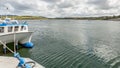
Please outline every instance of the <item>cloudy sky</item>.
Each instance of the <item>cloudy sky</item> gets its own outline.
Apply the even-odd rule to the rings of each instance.
[[[52,17],[74,17],[78,16],[76,17],[87,16],[97,16],[114,15],[119,15],[120,13],[120,0],[0,0],[0,14],[4,14],[6,13],[10,14],[25,15],[35,15],[39,16]],[[8,9],[10,10],[6,11],[6,7],[10,8]]]

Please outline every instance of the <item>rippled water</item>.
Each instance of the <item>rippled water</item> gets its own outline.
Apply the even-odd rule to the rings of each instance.
[[[41,64],[47,68],[120,68],[120,22],[118,21],[96,21],[72,20],[43,20],[41,21],[28,21],[30,26],[30,30],[35,32],[34,33],[33,35],[32,42],[34,43],[35,47],[31,49],[26,49],[24,48],[19,50],[22,56],[27,57],[29,57]]]

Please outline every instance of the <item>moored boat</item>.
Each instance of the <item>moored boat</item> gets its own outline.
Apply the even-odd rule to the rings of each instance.
[[[4,43],[6,43],[17,42],[21,44],[25,47],[29,48],[33,47],[33,43],[31,41],[32,34],[33,32],[28,31],[28,24],[25,22],[23,22],[21,23],[16,20],[12,20],[9,18],[4,19],[6,20],[1,20],[0,25],[0,41]],[[15,41],[14,39],[15,36]]]
[[[17,66],[17,67],[20,68],[18,67],[23,68],[34,68],[32,66],[35,66],[36,63],[34,61],[26,62],[24,58],[20,57],[19,53],[16,51],[16,47],[18,44],[19,43],[23,45],[24,47],[31,48],[33,47],[33,43],[31,42],[32,32],[28,31],[28,24],[26,22],[20,23],[16,20],[12,20],[9,18],[7,18],[1,22],[0,25],[0,44],[4,45],[3,46],[4,53],[6,54],[6,49],[7,49],[12,53],[15,55],[13,56],[19,60],[19,62]],[[13,50],[6,46],[8,45],[5,44],[9,43],[13,42],[14,42],[14,46],[13,44],[14,49],[15,50]],[[32,63],[34,65],[31,66],[30,64]],[[13,66],[16,66],[16,65],[12,64],[14,65]],[[9,65],[10,66],[12,66],[13,65]],[[8,63],[3,63],[6,64]],[[2,66],[1,64],[0,67]],[[5,65],[4,67],[6,68]],[[7,62],[6,60],[5,62]]]

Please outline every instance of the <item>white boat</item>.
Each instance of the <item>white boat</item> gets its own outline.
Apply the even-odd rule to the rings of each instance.
[[[28,24],[26,22],[20,23],[16,20],[12,20],[9,18],[4,19],[6,20],[2,20],[2,22],[0,24],[0,44],[4,45],[3,46],[4,53],[6,54],[6,49],[7,49],[12,53],[14,54],[14,58],[12,57],[7,57],[3,56],[2,58],[0,55],[0,59],[3,59],[1,60],[0,61],[2,61],[0,64],[0,68],[9,68],[7,67],[12,68],[46,68],[44,67],[33,60],[26,58],[21,57],[19,53],[16,51],[16,47],[15,47],[17,44],[16,43],[19,43],[23,45],[24,47],[31,48],[33,47],[33,43],[31,41],[32,34],[33,32],[28,31]],[[14,46],[14,50],[13,50],[6,46],[8,45],[5,44],[10,43],[13,42],[15,43]],[[16,57],[17,59],[17,60],[15,59]]]
[[[33,32],[28,31],[28,24],[26,22],[20,23],[16,20],[12,20],[9,18],[4,19],[6,20],[1,20],[0,23],[0,42],[2,42],[5,44],[17,41],[17,42],[21,44],[25,47],[29,48],[33,47],[33,43],[31,41],[32,34]],[[15,36],[15,41],[14,39]],[[1,44],[3,43],[0,43]]]
[[[21,45],[28,48],[32,48],[33,47],[33,43],[31,42],[32,34],[34,32],[28,31],[28,24],[25,22],[23,22],[21,23],[16,20],[11,20],[9,17],[8,19],[6,14],[6,19],[4,20],[0,19],[0,45],[3,45],[3,50],[6,55],[6,49],[7,49],[12,53],[14,54],[14,58],[12,57],[7,57],[3,56],[3,57],[0,56],[1,61],[0,66],[0,68],[46,68],[44,67],[33,60],[29,59],[30,58],[25,58],[21,57],[19,53],[18,53],[16,49],[18,49],[15,47],[19,44],[17,43],[23,44]],[[6,46],[8,45],[5,44],[10,43],[12,43],[10,42],[14,42],[14,50],[13,50]],[[2,18],[2,14],[1,16],[0,18]],[[15,59],[16,57],[17,59],[17,60]],[[8,11],[8,8],[7,9]]]

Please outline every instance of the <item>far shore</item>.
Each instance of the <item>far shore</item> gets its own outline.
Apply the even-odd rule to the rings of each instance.
[[[109,16],[95,17],[70,17],[56,18],[50,18],[39,16],[16,16],[18,15],[14,16],[10,15],[8,16],[6,16],[9,18],[17,20],[64,20],[62,19],[66,20],[70,19],[75,20],[107,20],[116,21],[120,21],[120,15],[118,16]],[[3,20],[7,17],[5,16],[2,16],[1,20],[2,19]]]
[[[115,18],[117,19],[110,19],[108,20],[116,21],[120,21],[120,18]]]

